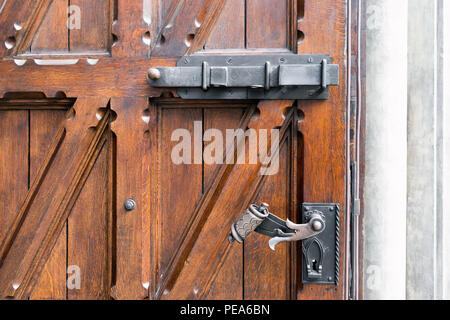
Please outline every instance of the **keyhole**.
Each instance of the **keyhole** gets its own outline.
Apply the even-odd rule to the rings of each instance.
[[[317,261],[316,260],[312,260],[312,268],[313,270],[318,272]]]

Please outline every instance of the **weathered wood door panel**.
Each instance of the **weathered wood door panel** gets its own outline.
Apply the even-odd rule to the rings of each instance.
[[[0,183],[0,294],[2,298],[41,299],[344,299],[346,198],[346,88],[345,73],[346,1],[248,0],[119,0],[97,1],[74,0],[4,1],[0,12],[0,35],[5,44],[0,50],[3,59],[0,64]],[[182,100],[174,90],[153,88],[147,83],[146,74],[150,67],[174,66],[181,56],[195,54],[329,54],[341,68],[340,85],[331,89],[329,101]],[[299,222],[302,202],[331,202],[341,204],[340,263],[338,285],[303,285],[301,281],[301,252],[299,243],[281,244],[275,252],[270,250],[263,235],[251,235],[242,246],[228,242],[230,226],[248,205],[257,202],[269,202],[271,211],[283,218]],[[226,136],[226,130],[280,130],[279,167],[275,175],[261,175],[261,162],[253,163],[246,152],[244,163],[210,161],[203,158],[217,137],[204,137],[214,130]],[[173,158],[177,132],[189,135],[191,150],[188,162],[177,163]],[[123,203],[132,199],[136,206],[128,211]],[[249,150],[252,141],[247,136],[242,143]],[[226,159],[227,140],[221,144]],[[259,139],[259,150],[266,145]]]

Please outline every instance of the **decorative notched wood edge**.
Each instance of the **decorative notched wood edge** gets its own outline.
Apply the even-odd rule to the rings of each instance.
[[[203,299],[208,296],[214,282],[219,273],[219,271],[227,260],[228,255],[232,246],[227,239],[226,243],[225,241],[226,248],[219,262],[215,266],[214,264],[208,280],[201,293],[200,298]],[[243,212],[251,203],[255,203],[265,183],[268,176],[266,175],[258,175],[257,179],[256,179],[252,185],[252,187],[243,203],[239,212]],[[280,142],[279,147],[280,147],[289,140],[291,133],[289,129],[293,124],[294,118],[294,113],[292,108],[291,111],[285,114],[287,120],[284,124],[280,130]],[[291,268],[295,268],[295,261],[291,267]],[[294,292],[293,290],[289,293],[293,296]],[[296,289],[296,285],[294,285],[294,289]],[[272,157],[271,159],[268,161],[272,161]]]
[[[10,44],[12,47],[8,49],[6,54],[5,59],[14,59],[20,67],[29,59],[34,59],[36,64],[45,63],[45,60],[57,60],[66,61],[66,64],[76,64],[78,60],[83,58],[87,59],[88,64],[93,65],[97,63],[99,58],[111,56],[112,48],[117,41],[117,36],[113,31],[117,21],[116,13],[118,4],[116,0],[103,0],[108,2],[108,7],[107,9],[109,18],[108,29],[105,35],[106,43],[106,52],[85,51],[85,53],[81,52],[62,52],[48,53],[33,53],[30,51],[34,41],[39,32],[45,18],[55,0],[39,0],[33,2],[33,8],[29,11],[31,12],[23,25],[19,26],[14,25],[16,32],[10,35],[8,39],[14,39]]]
[[[32,42],[38,31],[50,7],[54,0],[41,0],[39,1],[34,1],[34,7],[28,19],[22,28],[16,32],[14,36],[15,40],[15,46],[9,50],[6,57],[12,58],[17,56],[25,52],[31,48]]]
[[[201,21],[192,43],[187,49],[185,53],[187,56],[199,50],[203,49],[208,39],[214,28],[214,26],[218,21],[225,6],[227,0],[213,0],[211,4],[207,5],[206,8],[210,7],[205,17]],[[200,11],[206,9],[202,8]],[[198,23],[198,16],[196,20]]]
[[[158,299],[162,298],[163,292],[166,290],[170,291],[176,283],[186,261],[200,235],[201,229],[206,222],[215,205],[217,199],[227,185],[227,182],[234,167],[232,164],[223,164],[217,170],[217,175],[210,187],[201,199],[182,235],[176,251],[169,262],[166,272],[162,275],[160,284],[154,296]],[[242,128],[274,128],[282,125],[280,134],[284,137],[291,122],[292,115],[294,114],[292,106],[295,101],[285,100],[277,101],[261,101],[257,108],[260,111],[258,119],[251,119],[255,112],[255,108],[249,108],[243,117],[240,126]],[[221,262],[213,261],[208,261],[207,265],[203,268],[205,276],[204,286],[200,286],[198,296],[203,297],[210,286]],[[252,189],[244,202],[240,205],[240,209],[236,215],[241,213],[254,197],[256,190],[259,188],[264,176],[259,175],[252,184]],[[224,247],[223,256],[220,260],[224,262],[230,247],[226,235],[220,241],[219,245]],[[284,113],[288,107],[290,112]],[[230,219],[230,226],[232,222]]]
[[[37,249],[32,260],[25,267],[25,271],[18,287],[5,288],[3,292],[0,293],[0,297],[6,297],[16,299],[24,299],[28,298],[37,282],[44,266],[75,203],[94,165],[96,160],[106,141],[107,137],[106,133],[110,119],[110,110],[108,108],[101,118],[96,121],[88,121],[85,130],[89,130],[91,126],[95,127],[94,132],[90,138],[87,148],[79,162],[75,172],[72,176],[69,184],[55,214],[46,232],[42,242]],[[22,226],[43,182],[52,166],[55,158],[71,129],[73,117],[77,110],[76,104],[68,112],[64,121],[57,132],[49,149],[49,151],[35,179],[25,197],[25,199],[1,245],[0,250],[0,274],[2,271],[3,263],[8,256],[10,250]],[[7,279],[13,281],[16,279]]]

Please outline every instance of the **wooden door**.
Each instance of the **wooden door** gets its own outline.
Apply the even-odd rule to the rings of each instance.
[[[4,298],[29,299],[340,299],[345,298],[346,218],[346,71],[345,66],[346,0],[50,0],[1,0],[0,5],[0,36],[5,45],[0,48],[0,194],[0,296]],[[146,74],[150,67],[174,66],[182,56],[200,53],[232,56],[236,54],[329,54],[340,67],[340,85],[330,89],[330,99],[322,101],[185,100],[178,97],[175,90],[153,88],[147,83]],[[339,282],[335,285],[303,285],[301,279],[301,254],[299,243],[282,243],[274,253],[269,249],[266,238],[254,233],[242,245],[229,243],[228,236],[231,225],[250,203],[270,203],[270,210],[283,218],[298,222],[302,202],[341,203]],[[278,173],[268,176],[259,175],[260,164],[210,164],[201,159],[192,159],[192,164],[175,164],[170,157],[177,141],[172,141],[173,131],[182,129],[196,139],[209,129],[280,129],[280,157]],[[127,211],[123,205],[129,198],[135,202],[135,210]],[[202,142],[200,153],[208,144]]]

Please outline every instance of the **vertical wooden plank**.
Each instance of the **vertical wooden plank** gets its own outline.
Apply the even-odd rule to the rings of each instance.
[[[67,24],[68,18],[67,7],[68,9],[68,0],[54,0],[47,13],[36,35],[31,47],[32,53],[44,54],[45,53],[68,52],[68,33],[69,33]]]
[[[112,21],[110,17],[111,12],[109,0],[98,1],[86,0],[70,0],[70,6],[79,6],[81,17],[81,29],[73,28],[69,30],[70,40],[69,47],[71,52],[102,53],[108,52],[111,35],[111,27]]]
[[[62,122],[65,118],[65,110],[43,111],[30,110],[30,181],[34,180],[47,154],[48,150],[53,138]],[[66,244],[67,238],[66,227],[64,227],[50,256],[44,267],[43,271],[36,287],[31,295],[31,299],[66,299]]]
[[[0,269],[0,289],[2,297],[12,297],[18,299],[25,299],[29,297],[54,246],[58,239],[73,203],[77,197],[98,152],[98,146],[107,127],[107,118],[98,120],[93,105],[105,106],[108,100],[104,97],[95,97],[83,98],[79,97],[70,114],[74,116],[64,123],[56,134],[44,165],[38,174],[40,178],[35,180],[26,194],[24,203],[19,211],[12,227],[8,230],[7,239],[2,245],[0,249],[3,262]]]
[[[260,48],[287,48],[289,44],[288,39],[288,24],[289,19],[288,10],[288,0],[247,0],[246,11],[247,15],[246,20],[247,48],[251,49]]]
[[[161,181],[161,194],[162,228],[161,237],[162,241],[161,260],[162,269],[161,273],[165,273],[165,268],[180,242],[180,236],[191,216],[202,194],[203,188],[203,179],[202,164],[174,164],[171,158],[172,149],[180,142],[171,142],[171,137],[174,130],[181,129],[186,129],[191,135],[192,149],[194,145],[194,121],[202,122],[202,110],[198,108],[168,109],[166,108],[162,110],[161,124],[161,149],[162,153],[161,170],[162,174]],[[192,163],[195,161],[193,152],[191,156]]]
[[[108,148],[106,143],[97,159],[68,219],[67,267],[74,266],[79,267],[81,279],[81,288],[67,288],[67,295],[69,300],[102,299],[110,298],[108,297],[109,288],[105,287],[105,278],[109,278],[108,271],[108,242],[109,235],[107,214],[108,208],[107,204],[108,158]]]
[[[149,236],[149,218],[148,205],[143,202],[147,199],[148,176],[143,176],[148,165],[145,154],[147,150],[143,148],[148,144],[143,140],[148,139],[149,124],[146,120],[146,112],[148,108],[148,99],[144,97],[124,97],[111,99],[111,107],[118,117],[111,124],[111,128],[115,136],[115,158],[116,192],[115,206],[116,226],[115,281],[110,293],[114,299],[144,299],[148,297],[149,271],[149,249],[148,245],[149,239],[144,238]],[[128,199],[134,200],[135,206],[134,210],[127,211],[124,205]]]
[[[324,0],[319,2],[311,1],[305,1],[305,11],[304,18],[299,22],[299,27],[305,34],[304,40],[299,47],[299,53],[306,54],[325,52],[331,55],[335,64],[340,64],[340,86],[330,88],[330,99],[323,101],[299,101],[299,107],[305,115],[304,120],[298,125],[304,139],[304,163],[303,202],[332,202],[341,204],[340,273],[340,282],[338,286],[316,285],[308,285],[298,286],[298,299],[344,299],[343,263],[345,259],[346,243],[345,239],[346,213],[345,201],[346,193],[346,106],[346,58],[345,53],[346,41],[346,18],[347,0]]]
[[[168,295],[161,297],[167,299],[189,299],[202,298],[207,291],[217,271],[224,261],[232,246],[229,241],[230,226],[237,217],[248,206],[261,179],[260,164],[245,164],[227,165],[221,166],[221,171],[214,183],[214,188],[210,188],[202,200],[201,206],[196,210],[189,234],[183,239],[166,279]],[[254,112],[249,113],[242,125],[247,125],[255,130],[278,127],[283,124],[283,111],[291,106],[293,101],[282,100],[278,101],[265,101],[258,104],[260,113],[258,118],[246,123]],[[281,136],[285,132],[288,121],[284,121]],[[240,139],[239,144],[247,143]],[[265,143],[270,144],[270,138]],[[255,110],[251,107],[248,111]]]
[[[0,209],[0,243],[2,242],[12,223],[24,197],[28,188],[28,154],[29,142],[28,111],[0,111],[0,200],[1,204]]]
[[[244,299],[252,300],[256,299],[269,300],[285,300],[290,298],[290,252],[289,247],[292,244],[287,243],[277,246],[276,251],[272,251],[268,245],[269,238],[256,234],[252,234],[244,241]],[[280,166],[278,174],[266,177],[264,184],[257,198],[257,203],[265,202],[270,204],[269,210],[282,219],[290,218],[289,215],[290,208],[289,199],[289,147],[287,141],[284,141],[280,148]]]
[[[114,24],[113,29],[113,34],[117,37],[117,41],[112,48],[112,57],[147,57],[149,53],[150,47],[149,45],[145,44],[143,40],[149,30],[149,25],[143,20],[143,1],[117,0],[117,20]],[[153,41],[153,38],[148,40]]]
[[[218,21],[215,25],[214,28],[206,42],[205,49],[238,49],[245,48],[245,0],[227,0],[226,4],[221,13]]]
[[[230,249],[230,252],[225,262],[218,271],[210,290],[206,296],[205,294],[205,299],[227,299],[238,300],[243,299],[242,291],[243,283],[243,249],[239,246],[235,246]],[[243,109],[233,108],[229,109],[223,108],[216,108],[212,109],[206,108],[204,112],[205,131],[209,129],[218,129],[222,134],[224,139],[223,150],[226,151],[225,139],[226,133],[226,129],[234,129],[238,128],[244,113]],[[204,180],[205,190],[207,190],[214,179],[218,165],[216,164],[210,165],[204,164]]]

